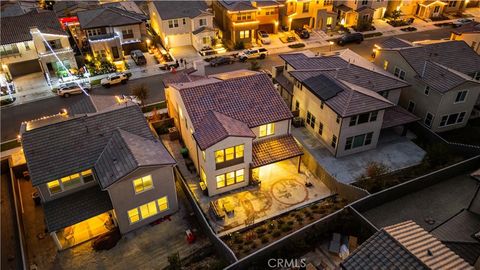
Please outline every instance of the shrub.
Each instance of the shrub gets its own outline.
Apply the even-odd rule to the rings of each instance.
[[[257,234],[263,234],[267,231],[266,230],[264,227],[260,227],[255,230]]]
[[[436,143],[427,148],[427,159],[431,167],[441,166],[445,165],[448,161],[452,159],[452,155],[449,150],[447,146],[445,144],[437,143]]]
[[[280,220],[277,220],[277,223],[280,225],[285,223],[286,222],[282,219],[278,219]]]
[[[261,242],[265,244],[266,243],[269,241],[269,237],[266,235],[264,235],[263,237],[262,235]]]
[[[275,237],[279,237],[281,234],[280,230],[275,230],[274,232],[273,230],[272,236]]]
[[[315,204],[311,206],[311,209],[318,209],[319,206],[316,204]]]
[[[176,270],[180,270],[181,268],[181,264],[180,257],[178,252],[177,252],[168,256],[168,259],[169,265],[167,269]]]
[[[261,64],[260,66],[259,62],[255,61],[251,61],[253,62],[250,62],[250,67],[249,69],[253,71],[259,71],[261,68]]]
[[[254,242],[250,247],[251,249],[255,249],[257,246],[256,242],[255,244]]]
[[[236,42],[234,45],[234,49],[237,50],[241,50],[245,49],[245,45],[244,42],[240,41],[241,42]]]
[[[281,229],[283,232],[288,232],[292,230],[292,229],[291,225],[283,225]]]
[[[377,36],[381,36],[384,35],[380,32],[375,32],[373,33],[369,33],[364,35],[364,38],[368,38]]]
[[[291,226],[295,223],[293,221],[289,221],[288,220],[287,225]]]
[[[306,46],[304,43],[297,43],[293,44],[287,46],[290,48],[302,48]]]
[[[1,102],[1,106],[7,105],[12,103],[17,99],[15,97],[6,99],[0,101]]]
[[[366,172],[366,176],[370,178],[376,178],[389,172],[389,168],[385,165],[381,163],[375,162],[371,162],[367,165]]]

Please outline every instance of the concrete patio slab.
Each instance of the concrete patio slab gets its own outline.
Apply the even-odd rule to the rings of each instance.
[[[245,227],[285,213],[310,203],[321,200],[334,194],[322,182],[311,174],[302,163],[301,166],[301,172],[297,173],[298,164],[296,158],[279,162],[261,167],[259,171],[259,178],[262,184],[255,186],[252,185],[219,195],[210,197],[206,196],[200,188],[199,184],[200,180],[199,176],[194,173],[190,173],[186,168],[184,160],[180,154],[180,146],[178,142],[169,140],[165,137],[162,138],[165,145],[177,161],[177,165],[182,173],[189,187],[216,233],[221,236],[234,232]],[[210,202],[215,202],[220,209],[223,210],[224,203],[228,202],[234,209],[233,213],[227,214],[226,212],[224,219],[217,219],[210,209]],[[306,187],[305,182],[313,183],[311,187]]]
[[[421,163],[425,155],[425,151],[405,137],[400,136],[393,132],[383,131],[376,149],[371,150],[343,157],[336,158],[327,150],[322,141],[305,128],[292,128],[292,133],[297,140],[303,145],[304,149],[310,152],[320,166],[325,169],[328,173],[338,181],[346,184],[350,184],[356,181],[365,171],[369,163],[376,162],[384,164],[392,171],[394,171],[410,167]]]

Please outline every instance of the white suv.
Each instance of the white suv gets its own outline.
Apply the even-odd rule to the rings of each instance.
[[[241,61],[245,61],[248,59],[264,59],[268,54],[268,53],[267,49],[263,48],[256,48],[254,49],[249,49],[245,50],[238,54],[239,60]]]
[[[127,83],[128,79],[128,77],[126,74],[122,73],[116,73],[112,75],[111,75],[101,80],[100,84],[106,88],[108,88],[112,85],[118,84],[120,83],[124,84]]]
[[[73,82],[69,82],[71,83],[68,83],[61,85],[57,91],[57,94],[62,97],[68,97],[73,94],[80,94],[83,92],[82,89],[89,93],[91,87],[89,83],[80,83],[80,87],[77,83]]]

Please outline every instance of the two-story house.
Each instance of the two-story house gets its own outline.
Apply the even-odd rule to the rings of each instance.
[[[201,181],[200,186],[208,189],[208,195],[212,196],[246,186],[261,175],[263,169],[269,170],[268,165],[295,158],[300,162],[300,157],[303,153],[290,132],[290,125],[293,115],[275,90],[270,79],[266,74],[252,71],[241,70],[232,72],[213,75],[205,79],[184,83],[172,83],[166,90],[167,105],[170,116],[175,119],[175,123],[194,163]]]
[[[411,16],[415,16],[419,18],[427,21],[433,18],[442,16],[446,13],[455,13],[465,9],[469,1],[455,0],[413,0],[415,1],[407,0],[394,0],[392,1],[388,1],[387,14],[391,14],[395,10],[400,11],[402,15]]]
[[[251,45],[257,38],[257,31],[262,30],[268,33],[277,33],[279,25],[279,10],[283,5],[276,1],[252,1],[248,0],[234,1],[219,0],[212,3],[216,22],[221,31],[221,35],[226,44],[230,46],[241,43],[245,44],[247,46]]]
[[[306,28],[323,30],[332,29],[336,26],[337,21],[337,17],[336,13],[332,11],[333,4],[333,0],[323,0],[319,1],[313,0],[306,0],[300,1],[290,0],[278,1],[283,4],[280,10],[280,21],[284,29],[291,30]]]
[[[146,24],[147,18],[145,15],[120,8],[112,6],[103,6],[98,8],[89,10],[79,11],[77,15],[81,30],[84,32],[84,38],[87,40],[94,57],[115,61],[122,60],[124,55],[128,55],[131,50],[139,49],[143,51],[147,51],[147,39]]]
[[[348,27],[352,27],[361,28],[370,25],[373,19],[378,19],[382,18],[385,14],[387,6],[388,1],[381,0],[377,1],[363,0],[349,0],[347,1],[334,1],[334,9],[337,13],[339,22],[342,26]]]
[[[403,88],[408,87],[407,83],[383,71],[350,50],[345,50],[321,56],[314,56],[310,52],[279,55],[284,61],[284,66],[273,69],[275,81],[280,82],[278,88],[288,87],[291,89],[281,94],[290,93],[290,106],[294,114],[304,119],[305,128],[320,139],[332,155],[340,157],[368,150],[375,148],[382,131],[405,125],[419,119],[396,105]],[[406,132],[405,127],[402,132]]]
[[[1,68],[6,75],[11,79],[19,76],[37,72],[43,72],[47,79],[53,77],[63,77],[68,75],[67,69],[77,69],[77,64],[66,33],[62,28],[54,13],[50,11],[31,11],[31,12],[18,16],[5,17],[0,20],[1,30],[0,46],[1,64]]]
[[[480,53],[480,24],[476,22],[473,22],[462,26],[458,28],[453,29],[450,38],[450,40],[461,40],[467,43],[473,50],[477,52],[477,54]]]
[[[480,91],[480,85],[478,80],[480,72],[480,56],[468,45],[462,41],[443,41],[432,43],[418,43],[414,44],[397,38],[391,38],[377,45],[375,64],[410,84],[410,87],[401,93],[399,105],[423,119],[423,124],[435,132],[440,132],[458,128],[465,126],[471,114],[473,107],[477,104]]]
[[[172,48],[180,46],[192,46],[198,51],[208,47],[212,47],[215,45],[216,33],[213,22],[214,15],[207,5],[204,1],[152,1],[148,3],[151,28],[159,35],[165,48]]]
[[[53,238],[59,250],[81,243],[111,230],[115,227],[123,234],[177,211],[178,206],[173,168],[175,161],[160,141],[153,135],[145,118],[139,107],[133,104],[118,104],[113,107],[100,112],[77,115],[65,113],[25,122],[21,126],[21,141],[32,183],[40,195],[45,217],[46,229]]]

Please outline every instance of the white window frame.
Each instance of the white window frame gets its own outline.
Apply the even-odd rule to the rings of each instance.
[[[416,105],[416,103],[414,101],[410,100],[409,101],[409,102],[407,106],[407,111],[411,112],[410,113],[414,113]],[[410,104],[413,104],[412,109],[411,111],[409,110]]]
[[[454,104],[463,103],[466,101],[468,94],[469,91],[467,90],[462,90],[456,93],[458,94],[456,95]],[[457,100],[460,95],[461,98],[462,93],[466,93],[465,94],[462,100]]]
[[[430,86],[426,85],[424,89],[424,94],[427,96],[429,96],[429,93],[431,89]]]
[[[406,71],[405,71],[397,66],[396,66],[394,70],[394,74],[393,74],[394,76],[403,80],[405,80],[406,75]],[[402,77],[402,73],[403,71],[403,75]],[[398,75],[397,73],[398,70]]]
[[[428,112],[427,112],[425,116],[425,117],[424,121],[423,121],[426,126],[430,128],[433,126],[434,119],[434,115],[432,113]],[[429,115],[431,115],[430,125],[429,126],[426,122]]]

